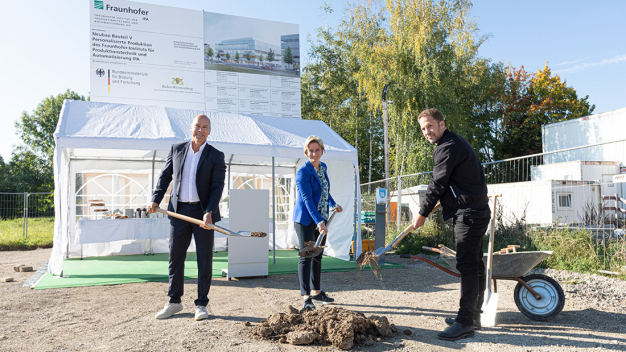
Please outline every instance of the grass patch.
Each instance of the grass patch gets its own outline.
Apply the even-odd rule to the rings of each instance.
[[[26,238],[24,238],[23,231],[23,219],[0,220],[0,251],[25,250],[30,250],[38,248],[51,248],[53,243],[54,223],[54,217],[44,217],[42,218],[32,218],[28,219],[27,226],[28,233]]]

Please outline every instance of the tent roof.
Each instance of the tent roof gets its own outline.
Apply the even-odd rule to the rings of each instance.
[[[297,160],[306,158],[303,153],[303,143],[309,135],[317,135],[325,142],[325,160],[343,160],[357,163],[357,151],[323,122],[319,121],[218,112],[207,112],[194,110],[81,101],[65,100],[54,136],[58,149],[72,149],[72,156],[89,158],[110,157],[123,159],[152,157],[155,150],[159,158],[166,156],[173,143],[191,139],[190,123],[197,114],[204,113],[210,118],[212,127],[208,142],[227,155],[236,155],[241,163],[247,159],[253,164],[260,157],[275,157],[277,162],[288,162],[293,163]]]

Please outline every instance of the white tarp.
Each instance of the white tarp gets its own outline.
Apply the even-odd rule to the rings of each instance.
[[[152,188],[158,176],[172,144],[190,139],[189,127],[192,118],[204,111],[79,101],[65,101],[54,136],[56,144],[54,153],[55,209],[54,245],[48,268],[53,275],[61,275],[63,258],[76,251],[71,240],[76,222],[76,175],[86,171],[116,172],[138,170],[155,170],[149,184]],[[212,128],[209,143],[223,152],[231,173],[272,176],[272,158],[276,177],[293,177],[301,165],[307,160],[303,153],[303,143],[309,135],[319,135],[325,143],[324,163],[328,163],[332,197],[344,208],[344,214],[335,217],[325,254],[347,260],[352,239],[356,234],[357,254],[360,253],[360,225],[356,214],[360,214],[360,197],[357,151],[325,124],[320,121],[209,112]],[[123,252],[112,243],[89,244],[91,252],[100,255]],[[293,244],[293,230],[281,231],[276,230],[276,249]],[[156,244],[155,251],[164,248]]]

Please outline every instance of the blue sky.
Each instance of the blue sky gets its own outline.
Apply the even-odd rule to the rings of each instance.
[[[594,2],[573,0],[549,1],[529,0],[521,1],[476,0],[471,16],[477,21],[480,35],[490,36],[481,48],[480,55],[495,61],[501,61],[533,72],[543,67],[546,63],[582,96],[589,95],[590,102],[596,105],[596,113],[626,107],[626,1],[608,0]],[[31,112],[45,97],[62,93],[68,88],[86,96],[89,92],[89,8],[91,0],[67,0],[43,1],[24,0],[3,2],[3,10],[0,14],[0,64],[3,82],[0,87],[0,154],[7,162],[11,156],[12,146],[21,142],[15,133],[14,123],[24,111]],[[327,23],[335,27],[341,19],[345,1],[326,1],[336,11],[326,19],[320,8],[325,1],[263,1],[253,0],[219,1],[181,0],[176,1],[150,0],[142,2],[299,24],[300,28],[303,61],[306,62],[306,36]]]

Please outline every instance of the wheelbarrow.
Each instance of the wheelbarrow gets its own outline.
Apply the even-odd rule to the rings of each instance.
[[[560,284],[550,277],[542,274],[535,274],[527,275],[529,271],[553,253],[552,251],[524,251],[520,252],[500,253],[493,256],[493,292],[497,292],[497,280],[511,280],[519,282],[514,291],[514,299],[517,307],[521,313],[533,320],[540,321],[547,321],[560,313],[564,307],[565,299],[564,293]],[[401,258],[417,259],[425,262],[453,276],[460,277],[456,267],[456,258],[450,255],[453,251],[446,248],[448,251],[427,247],[422,248],[440,253],[441,257],[452,270],[443,267],[423,257],[415,255],[400,255]],[[484,253],[483,260],[486,264],[488,255]]]

